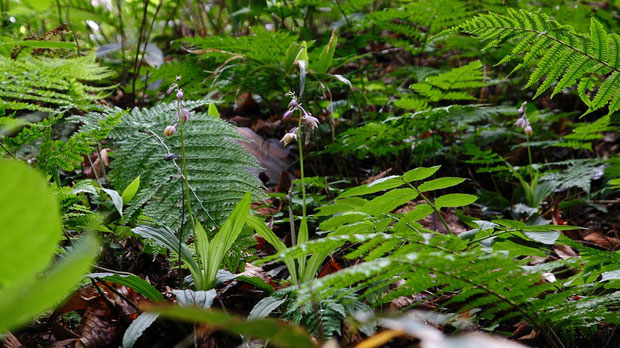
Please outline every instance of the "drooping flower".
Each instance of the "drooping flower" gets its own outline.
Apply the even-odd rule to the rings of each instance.
[[[524,128],[526,126],[526,122],[524,118],[522,117],[520,118],[516,121],[515,126],[522,128]]]
[[[309,114],[307,114],[304,118],[304,123],[305,121],[306,125],[310,127],[310,129],[314,129],[318,127],[319,121],[317,118]]]
[[[287,146],[290,142],[294,140],[296,141],[297,139],[296,129],[294,129],[290,132],[285,134],[281,140],[279,141],[282,142],[284,146]]]
[[[178,89],[180,90],[178,90],[176,95],[177,99],[182,100],[184,95],[183,94],[182,90]]]
[[[524,133],[531,136],[533,134],[533,130],[531,126],[529,125],[527,125],[524,129]]]

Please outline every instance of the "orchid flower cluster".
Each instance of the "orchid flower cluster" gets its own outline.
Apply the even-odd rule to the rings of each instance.
[[[519,109],[518,112],[521,117],[516,121],[515,126],[522,128],[525,134],[529,136],[533,135],[533,130],[528,119],[526,114],[525,107],[527,103],[523,101],[523,103]]]
[[[188,110],[184,108],[183,101],[183,96],[184,96],[182,91],[177,83],[181,78],[181,76],[177,76],[176,80],[170,87],[167,91],[167,95],[170,95],[176,88],[176,96],[178,104],[176,118],[170,125],[165,128],[164,133],[165,137],[169,137],[176,133],[176,126],[181,122],[185,123],[191,118],[191,114]]]
[[[288,106],[288,111],[284,113],[283,118],[285,120],[291,117],[294,112],[298,110],[301,111],[301,119],[299,123],[301,126],[302,122],[311,129],[311,130],[317,128],[319,124],[319,120],[311,114],[305,110],[301,103],[297,103],[296,97],[291,93],[287,93],[287,96],[291,96],[292,98]],[[282,142],[286,147],[292,140],[297,140],[299,127],[294,127],[286,133],[280,142]]]

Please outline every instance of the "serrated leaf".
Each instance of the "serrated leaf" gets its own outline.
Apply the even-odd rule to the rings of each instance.
[[[373,199],[366,204],[362,209],[363,212],[376,216],[392,211],[399,206],[408,202],[416,198],[418,195],[416,191],[410,188],[403,188],[401,189],[393,189],[384,194]]]
[[[442,189],[450,187],[455,186],[461,183],[466,180],[464,178],[452,177],[443,177],[441,178],[435,179],[424,183],[418,186],[418,190],[422,192],[432,191],[435,190]]]
[[[465,206],[470,204],[474,202],[479,198],[475,196],[470,194],[454,193],[456,194],[449,194],[441,196],[436,199],[434,203],[438,208],[443,207],[456,207]]]
[[[431,176],[436,172],[439,170],[440,166],[436,166],[432,167],[422,167],[416,168],[407,172],[402,176],[405,181],[408,182],[423,180]]]

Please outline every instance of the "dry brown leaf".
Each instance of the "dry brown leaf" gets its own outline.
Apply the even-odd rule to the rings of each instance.
[[[572,257],[577,257],[578,255],[576,251],[570,246],[562,244],[554,244],[552,248],[555,253],[562,259],[564,259]]]
[[[386,176],[394,169],[390,168],[377,174],[373,176],[372,176],[365,180],[360,183],[363,185],[369,184],[379,179],[386,177]]]
[[[602,248],[608,250],[612,250],[620,247],[620,240],[616,238],[606,236],[601,233],[595,232],[587,235],[583,237],[584,240],[593,243]]]
[[[83,325],[80,331],[81,338],[76,343],[75,348],[94,348],[103,347],[112,343],[118,327],[113,323],[105,321],[106,316],[98,316],[105,313],[100,311],[98,312],[100,313],[88,311],[83,318]]]
[[[4,335],[3,346],[3,348],[19,348],[24,347],[21,343],[12,333],[8,332]]]

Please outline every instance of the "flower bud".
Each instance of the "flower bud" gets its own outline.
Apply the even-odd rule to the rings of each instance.
[[[524,133],[531,136],[533,134],[533,130],[531,126],[529,125],[527,125],[524,129]]]
[[[177,76],[175,80],[175,82],[178,82],[181,78],[181,76]]]
[[[284,119],[286,120],[287,119],[293,114],[294,110],[292,109],[284,113],[283,118]]]
[[[176,129],[175,125],[170,125],[166,127],[164,131],[164,135],[167,137],[169,137],[176,133]]]
[[[289,104],[288,107],[290,109],[292,109],[296,107],[297,105],[296,99],[292,99]]]
[[[182,100],[183,98],[183,94],[182,90],[178,89],[180,90],[178,90],[176,95],[177,99]]]
[[[180,108],[180,117],[178,117],[178,119],[184,122],[188,122],[188,121],[191,117],[191,113],[186,109],[182,106]]]
[[[282,144],[285,146],[287,146],[291,141],[296,140],[297,140],[297,134],[293,132],[289,132],[291,133],[286,133],[282,139],[279,141],[284,143]]]

